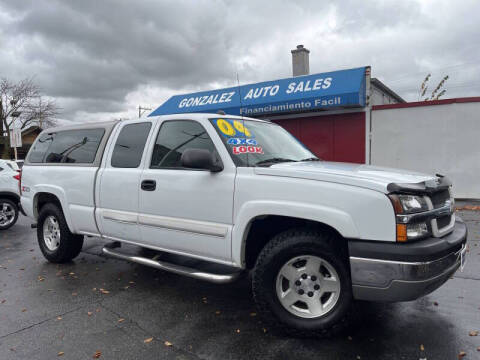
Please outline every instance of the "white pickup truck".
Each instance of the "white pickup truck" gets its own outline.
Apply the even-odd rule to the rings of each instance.
[[[465,224],[455,216],[450,182],[444,177],[363,165],[321,161],[280,126],[268,121],[214,114],[183,114],[117,122],[83,124],[46,130],[38,138],[27,156],[21,178],[21,202],[24,210],[36,223],[39,246],[48,261],[61,263],[73,260],[81,250],[84,236],[93,236],[112,241],[103,248],[103,254],[217,283],[228,283],[251,270],[253,295],[261,313],[270,324],[297,334],[327,334],[343,324],[354,299],[378,301],[409,301],[431,292],[447,281],[463,263],[467,233]],[[154,258],[128,253],[123,242],[158,251]]]

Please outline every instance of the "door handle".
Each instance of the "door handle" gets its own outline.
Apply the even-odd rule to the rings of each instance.
[[[154,180],[143,180],[141,183],[141,189],[145,191],[154,191],[156,188],[156,181]]]

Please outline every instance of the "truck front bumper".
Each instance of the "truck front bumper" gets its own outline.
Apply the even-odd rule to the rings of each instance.
[[[465,258],[467,235],[466,225],[461,220],[457,218],[453,232],[441,238],[430,238],[410,243],[394,243],[371,241],[349,240],[349,246],[352,286],[354,298],[361,300],[394,302],[399,301],[411,301],[434,291],[450,278],[462,264]]]

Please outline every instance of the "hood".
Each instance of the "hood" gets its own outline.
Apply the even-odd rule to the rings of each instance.
[[[391,192],[392,188],[392,184],[433,184],[433,187],[437,182],[437,177],[407,170],[403,170],[390,168],[359,164],[334,162],[316,161],[314,162],[292,162],[276,164],[269,167],[258,167],[254,168],[255,173],[260,175],[281,176],[312,180],[326,181],[367,188],[385,193]]]

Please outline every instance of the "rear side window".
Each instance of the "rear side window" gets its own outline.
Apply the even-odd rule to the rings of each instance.
[[[47,151],[53,141],[55,134],[42,134],[35,143],[31,149],[29,153],[29,159],[28,157],[29,162],[34,163],[42,163],[45,157]]]
[[[143,153],[148,136],[151,127],[151,123],[146,123],[129,124],[123,127],[117,139],[113,152],[111,162],[111,167],[124,168],[137,168],[140,164]]]
[[[75,163],[88,164],[94,162],[98,148],[105,132],[105,129],[81,129],[77,130],[70,130],[59,132],[55,135],[53,141],[48,149],[44,162],[47,163]]]
[[[158,134],[152,155],[151,168],[159,169],[160,168],[182,168],[181,161],[181,157],[184,151],[189,148],[196,149],[204,149],[209,150],[212,154],[216,151],[213,143],[203,126],[197,122],[188,120],[182,120],[178,121],[167,121],[163,123]]]

